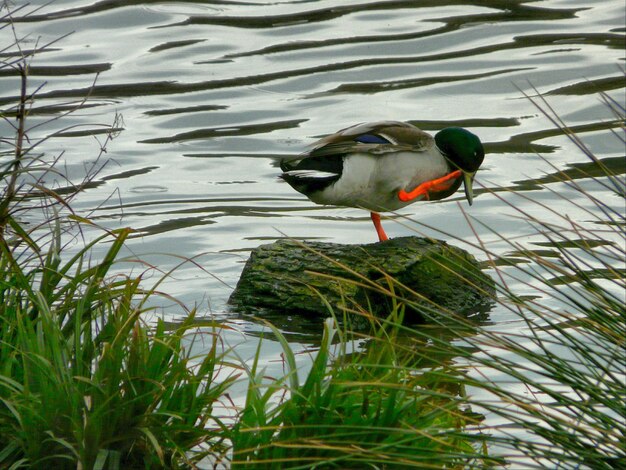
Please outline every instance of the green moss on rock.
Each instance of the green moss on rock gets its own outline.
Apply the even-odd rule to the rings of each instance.
[[[261,314],[265,312],[286,314],[328,315],[327,303],[337,312],[344,308],[354,308],[358,305],[365,306],[375,314],[386,315],[393,301],[384,292],[392,286],[395,295],[408,306],[406,315],[410,321],[420,321],[442,308],[433,309],[433,303],[453,312],[466,316],[485,310],[495,293],[493,280],[482,272],[476,259],[465,251],[441,241],[416,237],[401,237],[378,243],[359,245],[346,245],[318,242],[298,242],[290,240],[280,240],[268,245],[261,245],[253,251],[245,266],[237,286],[228,302],[239,312]]]

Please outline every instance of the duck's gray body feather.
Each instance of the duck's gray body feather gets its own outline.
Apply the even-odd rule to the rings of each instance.
[[[373,211],[394,211],[416,201],[401,202],[396,195],[402,189],[408,192],[422,183],[444,175],[451,171],[450,164],[437,148],[432,136],[410,124],[393,121],[381,121],[370,123],[362,123],[342,130],[316,142],[308,153],[295,160],[280,164],[284,171],[282,178],[316,203],[364,208]]]

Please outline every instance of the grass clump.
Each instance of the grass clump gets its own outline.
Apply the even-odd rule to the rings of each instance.
[[[300,382],[294,354],[278,330],[271,328],[283,346],[286,369],[284,377],[269,380],[255,361],[248,372],[250,380],[246,403],[233,432],[233,468],[416,468],[487,467],[489,460],[480,450],[481,435],[476,431],[466,432],[467,426],[476,424],[477,417],[463,408],[463,397],[449,393],[451,371],[442,368],[417,370],[421,355],[408,348],[397,347],[398,325],[379,327],[377,334],[366,339],[369,346],[359,352],[348,352],[347,331],[336,330],[334,319],[327,319],[322,341],[307,377]],[[340,336],[337,351],[333,352],[333,338]]]
[[[210,441],[217,435],[207,427],[212,416],[212,406],[229,382],[212,383],[218,362],[216,337],[206,357],[194,368],[182,344],[190,323],[183,324],[176,332],[167,331],[161,320],[153,331],[141,323],[141,298],[146,295],[139,286],[140,278],[123,277],[112,282],[98,282],[94,276],[102,266],[97,264],[86,273],[78,271],[65,282],[78,284],[75,291],[67,292],[65,283],[63,309],[70,322],[64,321],[54,301],[58,286],[41,286],[33,292],[33,274],[20,271],[19,266],[2,272],[0,295],[3,300],[0,310],[2,325],[0,332],[0,464],[32,467],[75,468],[77,464],[85,468],[152,468],[157,467],[184,468],[201,457],[202,452],[188,454],[194,447]],[[117,234],[116,243],[121,243],[127,230]],[[4,252],[0,260],[3,264],[12,254]],[[216,437],[210,450],[215,450],[220,442]],[[76,299],[72,306],[67,305],[68,296]],[[47,290],[51,294],[46,297],[41,292]]]
[[[78,249],[68,249],[68,240],[74,240],[81,227],[94,225],[72,213],[69,201],[85,184],[68,184],[62,193],[44,184],[47,176],[61,177],[54,160],[46,161],[36,147],[47,138],[30,137],[27,119],[36,94],[28,90],[28,64],[40,47],[24,53],[16,36],[1,67],[19,79],[20,93],[14,106],[2,111],[2,118],[14,128],[15,136],[1,139],[9,148],[0,154],[0,389],[0,468],[190,468],[208,454],[222,451],[223,429],[211,410],[232,380],[214,381],[220,362],[218,335],[210,335],[209,347],[201,359],[190,357],[189,334],[195,311],[175,331],[168,331],[160,319],[153,328],[143,324],[141,316],[150,310],[146,302],[160,295],[155,286],[145,290],[142,277],[113,271],[130,229],[108,231]],[[97,255],[95,248],[109,245],[104,255]],[[114,137],[111,128],[102,148]]]

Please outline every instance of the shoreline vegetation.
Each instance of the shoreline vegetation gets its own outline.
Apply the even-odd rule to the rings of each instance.
[[[430,311],[431,316],[445,327],[446,335],[439,330],[403,325],[402,318],[412,301],[397,295],[400,285],[390,277],[387,292],[392,311],[387,318],[374,317],[365,305],[339,311],[329,309],[321,343],[306,374],[297,368],[295,353],[282,333],[268,322],[267,329],[283,348],[284,376],[268,377],[261,365],[261,341],[251,364],[223,346],[219,327],[200,329],[194,322],[196,309],[187,309],[187,319],[172,329],[162,320],[146,322],[156,298],[173,299],[158,288],[165,276],[148,287],[142,274],[122,274],[116,268],[121,250],[132,229],[106,230],[72,210],[71,199],[90,183],[102,166],[103,153],[122,126],[117,115],[100,142],[100,155],[82,183],[50,187],[45,181],[63,180],[59,159],[40,153],[47,137],[36,139],[29,134],[29,115],[36,113],[36,90],[29,89],[28,71],[31,60],[47,44],[24,50],[13,28],[14,42],[5,46],[0,70],[19,79],[15,104],[2,110],[2,119],[12,127],[15,135],[2,137],[0,167],[0,468],[116,469],[155,468],[485,468],[619,468],[626,457],[625,322],[624,298],[625,216],[622,210],[625,194],[623,174],[616,175],[554,114],[542,96],[526,96],[588,157],[592,171],[580,176],[554,168],[577,198],[569,202],[588,215],[584,224],[520,194],[528,204],[539,204],[552,215],[547,222],[513,206],[501,192],[491,193],[530,225],[545,245],[536,251],[504,239],[512,251],[504,259],[477,237],[475,243],[498,286],[494,300],[518,319],[515,331],[469,321],[450,312]],[[599,94],[621,125],[613,133],[624,143],[624,107],[603,93]],[[229,398],[229,389],[243,381],[247,386],[245,404],[237,409]],[[366,333],[349,327],[353,315],[367,318],[372,328]],[[88,98],[58,110],[52,119],[60,119],[87,104]],[[507,279],[522,279],[528,288],[524,296],[508,288]],[[189,344],[199,337],[205,344],[202,357],[191,356]],[[618,203],[596,199],[593,184],[612,194]],[[89,242],[80,236],[83,226],[103,233]],[[4,33],[12,29],[11,12],[1,9]],[[95,257],[95,246],[107,246],[105,256]],[[233,416],[223,417],[224,408],[235,408]],[[83,244],[69,251],[68,241]],[[558,300],[558,304],[541,302],[546,297]],[[566,198],[549,186],[555,198]],[[469,225],[480,223],[466,216]]]

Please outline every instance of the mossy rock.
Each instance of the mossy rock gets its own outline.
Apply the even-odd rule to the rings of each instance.
[[[328,316],[330,307],[340,316],[342,310],[358,310],[363,308],[379,316],[387,315],[395,302],[405,303],[406,308],[405,317],[410,323],[452,312],[466,317],[486,310],[495,296],[494,280],[482,272],[476,259],[466,251],[438,240],[415,237],[400,237],[383,242],[359,245],[347,245],[319,242],[300,242],[284,239],[254,249],[228,302],[239,312],[259,314],[265,313],[290,315],[297,314]]]

